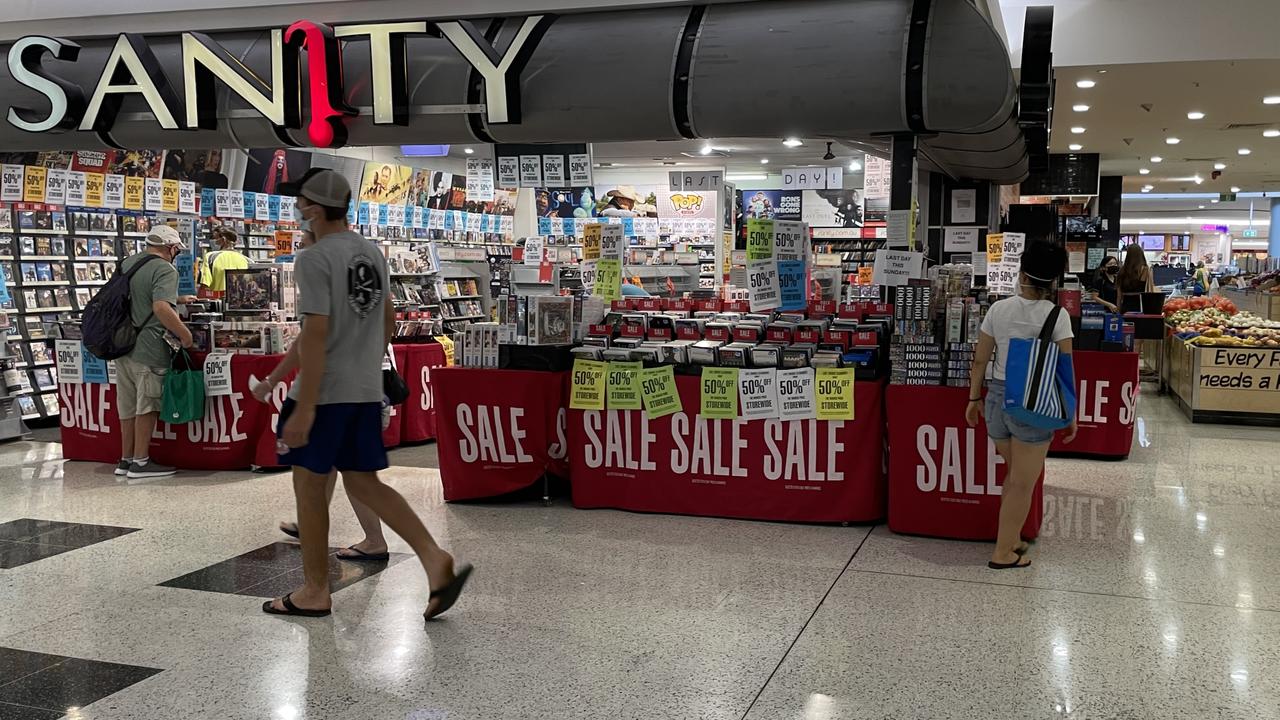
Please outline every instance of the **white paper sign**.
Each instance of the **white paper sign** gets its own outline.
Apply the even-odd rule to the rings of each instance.
[[[491,202],[495,199],[494,170],[493,160],[488,158],[469,158],[467,164],[466,199],[470,201],[481,202]]]
[[[812,367],[776,371],[776,381],[778,404],[778,417],[783,420],[797,420],[812,419],[816,417],[816,409],[814,383],[815,373]]]
[[[780,286],[776,260],[748,261],[746,271],[749,296],[749,307],[751,312],[755,312],[779,307],[781,303]]]
[[[0,170],[0,201],[7,202],[19,202],[23,201],[24,166],[20,164],[4,164]]]
[[[194,182],[186,181],[179,181],[179,212],[186,214],[194,214],[197,212],[196,201],[196,187]]]
[[[520,187],[520,158],[517,156],[500,156],[497,160],[497,186],[504,189],[516,189]]]
[[[144,209],[150,211],[163,211],[163,186],[161,178],[145,178],[144,189]]]
[[[526,188],[534,188],[543,186],[542,170],[542,158],[538,155],[519,155],[520,169],[520,186]]]
[[[724,181],[724,173],[720,171],[703,171],[685,172],[675,171],[669,173],[669,189],[673,192],[682,191],[721,192]]]
[[[114,174],[108,174],[104,176],[103,193],[103,206],[107,208],[119,209],[124,207],[124,197],[126,181],[124,175]],[[189,212],[195,213],[194,208]],[[194,183],[187,183],[191,185],[194,187]]]
[[[986,269],[988,291],[994,295],[1008,296],[1015,295],[1017,288],[1017,281],[1019,270],[1019,263],[1004,260],[988,265]]]
[[[561,155],[542,155],[542,168],[543,180],[546,187],[566,187],[566,175],[565,156]]]
[[[569,185],[573,187],[584,187],[591,186],[593,177],[592,170],[591,158],[590,154],[570,154],[568,157],[569,169]]]
[[[891,161],[867,154],[864,160],[864,196],[867,200],[878,199],[886,199],[890,197],[891,189]]]
[[[83,206],[85,203],[85,177],[84,172],[78,171],[68,171],[66,177],[66,205],[71,206]]]
[[[231,364],[233,355],[229,353],[212,353],[206,356],[204,367],[206,397],[224,396],[232,394],[232,377]]]
[[[254,219],[265,221],[270,220],[269,202],[270,194],[260,192],[255,194],[254,199],[253,215]]]
[[[107,361],[108,383],[112,385],[117,385],[117,371],[114,361]]]
[[[747,419],[777,418],[778,414],[778,400],[775,369],[767,368],[763,369],[739,369],[739,384],[740,418]]]
[[[774,220],[775,259],[783,261],[790,260],[802,260],[806,258],[809,241],[808,227],[805,223],[796,221]]]
[[[80,340],[60,340],[55,341],[56,360],[58,380],[59,384],[83,384],[83,347]]]
[[[923,277],[924,253],[888,250],[877,250],[873,270],[873,284],[892,287],[907,284],[907,280]]]
[[[944,231],[944,252],[962,252],[966,253],[977,252],[982,228],[972,227],[946,227]]]
[[[623,259],[625,242],[622,225],[606,224],[601,226],[601,259]],[[574,227],[578,235],[582,235],[584,231]]]
[[[523,264],[527,266],[536,266],[540,265],[543,255],[544,239],[540,236],[532,236],[526,238],[524,247]]]
[[[224,218],[230,217],[231,213],[231,207],[230,190],[226,189],[215,189],[215,213],[217,217]]]
[[[951,196],[951,221],[955,223],[970,223],[977,222],[977,210],[976,205],[977,189],[953,189]]]
[[[580,264],[581,280],[585,293],[589,295],[593,293],[597,275],[597,260],[582,261]]]
[[[817,190],[832,189],[842,189],[843,183],[843,167],[838,165],[833,167],[798,167],[786,168],[782,170],[783,189]]]
[[[238,190],[229,190],[230,216],[237,218],[244,218],[244,197],[242,191]]]
[[[476,233],[481,232],[482,213],[465,213],[465,228],[467,232]]]
[[[1012,262],[1016,267],[1020,262],[1020,258],[1025,246],[1026,237],[1024,233],[1017,233],[1007,232],[1003,234],[1003,254],[1002,259],[1007,262]]]
[[[911,214],[909,210],[890,211],[886,214],[887,226],[886,247],[891,248],[904,249],[908,247],[909,243],[910,218]]]
[[[65,204],[66,185],[67,171],[63,169],[55,169],[51,168],[47,170],[46,179],[45,202],[51,204]],[[123,193],[123,183],[121,183],[121,200]],[[118,205],[112,206],[108,205],[108,207],[121,207]]]

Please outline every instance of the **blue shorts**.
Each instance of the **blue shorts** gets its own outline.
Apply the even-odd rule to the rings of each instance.
[[[301,467],[318,474],[327,474],[334,469],[341,471],[374,472],[386,469],[389,465],[382,437],[381,402],[317,405],[315,420],[310,432],[307,445],[279,455],[280,465]],[[296,407],[295,401],[290,397],[283,404],[277,426],[277,438],[281,437],[287,420]]]
[[[995,440],[1006,440],[1012,438],[1028,444],[1043,444],[1053,440],[1054,431],[1035,427],[1022,423],[1006,414],[1004,409],[1005,399],[1005,386],[1003,381],[993,381],[989,383],[985,403],[985,421],[989,437]]]

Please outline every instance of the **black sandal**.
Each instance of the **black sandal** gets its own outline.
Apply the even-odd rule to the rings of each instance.
[[[429,600],[440,600],[434,612],[424,612],[424,619],[430,621],[447,611],[455,604],[473,570],[473,566],[469,564],[463,564],[460,569],[456,571],[454,579],[444,587],[430,593]]]
[[[1030,559],[1025,558],[1023,555],[1019,555],[1015,561],[1011,563],[997,563],[993,561],[988,561],[988,568],[995,570],[1017,569],[1029,567],[1031,563]],[[1021,562],[1026,559],[1025,563]]]
[[[331,615],[331,609],[317,610],[299,608],[291,602],[291,593],[282,597],[281,601],[285,608],[284,612],[273,607],[274,599],[264,603],[262,608],[265,613],[275,615],[284,615],[304,617],[325,617]]]
[[[336,556],[338,559],[356,562],[377,563],[384,563],[390,560],[390,552],[376,553],[366,553],[358,549],[353,545],[345,549],[357,554],[353,555],[343,555],[340,550]]]

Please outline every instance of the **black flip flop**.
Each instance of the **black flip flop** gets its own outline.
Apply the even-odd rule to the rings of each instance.
[[[447,611],[455,604],[474,568],[469,564],[463,564],[459,570],[455,571],[455,578],[444,587],[430,593],[429,600],[440,600],[434,612],[430,614],[424,613],[424,619],[430,621]]]
[[[296,539],[300,539],[300,534],[297,529],[296,526],[292,529],[285,527],[285,523],[281,523],[278,528],[282,533]]]
[[[389,561],[390,556],[389,552],[370,554],[357,549],[354,545],[345,549],[357,554],[355,555],[347,555],[337,554],[337,559],[356,562],[377,563],[383,563]]]
[[[284,612],[276,609],[273,605],[274,600],[268,601],[264,603],[262,608],[265,613],[275,615],[284,615],[304,617],[325,617],[331,615],[331,609],[317,610],[299,608],[291,602],[291,593],[280,598],[285,608]]]
[[[988,568],[995,570],[1017,569],[1029,567],[1032,562],[1028,559],[1025,563],[1021,562],[1025,559],[1025,556],[1019,555],[1015,561],[1011,563],[997,563],[993,561],[988,561]]]

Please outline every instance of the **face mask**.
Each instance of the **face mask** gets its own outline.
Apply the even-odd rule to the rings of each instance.
[[[311,232],[311,220],[304,216],[302,208],[295,204],[294,209],[294,216],[299,225],[300,230],[303,232]]]

